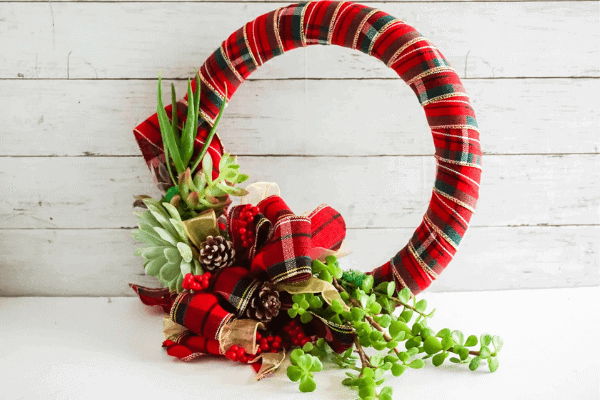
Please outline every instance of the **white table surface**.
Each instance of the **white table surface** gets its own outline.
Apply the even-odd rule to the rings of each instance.
[[[289,382],[282,368],[275,375],[255,383],[252,367],[208,356],[185,364],[169,356],[162,347],[162,315],[159,309],[142,305],[137,298],[25,298],[0,298],[0,399],[180,399],[184,397],[219,399],[355,399],[357,393],[341,386],[343,371],[335,370],[316,374],[317,390],[309,395],[298,392],[296,384]],[[394,386],[394,399],[548,399],[599,399],[599,299],[600,288],[587,288],[457,293],[427,293],[423,295],[438,310],[429,325],[436,329],[447,328],[460,329],[466,334],[488,333],[502,335],[505,344],[500,354],[500,369],[491,375],[485,367],[473,373],[464,366],[448,365],[436,369],[430,363],[422,370],[408,370],[399,378],[389,377],[387,382]]]

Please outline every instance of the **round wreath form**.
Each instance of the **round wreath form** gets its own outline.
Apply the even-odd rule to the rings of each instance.
[[[436,333],[427,326],[426,301],[415,302],[414,296],[428,287],[452,259],[466,231],[478,199],[482,155],[475,115],[460,79],[439,50],[412,27],[382,11],[352,2],[320,1],[290,5],[262,15],[233,33],[203,64],[184,99],[178,102],[173,89],[173,104],[163,107],[160,79],[157,112],[133,130],[147,164],[164,196],[160,201],[140,195],[136,204],[149,210],[138,214],[140,226],[133,236],[149,245],[136,253],[144,257],[146,271],[164,283],[165,289],[150,289],[131,284],[145,304],[162,306],[169,315],[164,320],[167,353],[186,361],[203,354],[224,355],[233,360],[253,364],[260,379],[276,369],[285,357],[285,350],[293,349],[287,375],[305,391],[314,391],[313,373],[321,369],[321,361],[332,350],[335,363],[358,371],[342,382],[358,390],[361,398],[391,398],[391,387],[376,391],[386,370],[397,376],[407,367],[420,368],[429,356],[439,366],[452,352],[454,363],[468,363],[473,370],[485,359],[493,372],[498,366],[496,355],[502,344],[498,336],[482,335],[480,351],[467,349],[479,343],[474,335],[465,340],[461,332],[445,329]],[[433,136],[437,168],[431,201],[422,221],[407,245],[386,263],[367,274],[340,270],[337,259],[346,231],[343,217],[329,206],[322,205],[305,217],[295,215],[278,194],[269,195],[275,186],[258,183],[244,189],[234,186],[249,178],[241,173],[235,157],[226,153],[215,131],[227,101],[252,72],[269,60],[290,50],[316,44],[341,46],[372,55],[394,70],[413,90],[424,109]],[[376,356],[367,355],[364,346],[386,351]],[[241,205],[231,206],[230,196],[242,197]],[[362,367],[356,367],[353,348],[358,354]],[[403,310],[399,316],[393,313],[398,306]]]

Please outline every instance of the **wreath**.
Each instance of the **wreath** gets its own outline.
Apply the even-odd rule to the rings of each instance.
[[[382,11],[351,2],[321,1],[288,5],[258,17],[232,34],[204,63],[193,80],[188,80],[187,95],[178,101],[172,85],[172,103],[164,107],[159,76],[157,112],[133,130],[145,160],[163,197],[158,199],[138,195],[134,206],[146,209],[136,213],[140,224],[132,237],[146,244],[135,252],[144,258],[146,274],[158,277],[164,288],[148,288],[130,284],[144,304],[160,306],[165,311],[163,344],[168,354],[184,361],[210,354],[253,365],[259,380],[277,369],[289,353],[288,377],[299,384],[300,391],[315,391],[314,374],[323,368],[323,359],[349,370],[342,384],[356,389],[362,399],[391,399],[392,387],[380,388],[388,371],[397,377],[408,368],[419,369],[429,357],[436,367],[447,361],[467,365],[473,371],[485,361],[492,373],[498,368],[497,354],[502,346],[501,337],[488,335],[464,337],[462,331],[445,329],[436,332],[428,325],[434,311],[429,311],[426,300],[414,298],[444,270],[458,249],[476,205],[481,171],[481,148],[475,115],[461,81],[439,50],[412,27]],[[315,44],[344,46],[374,56],[394,70],[414,91],[425,112],[433,136],[437,166],[435,183],[427,212],[407,245],[381,266],[368,273],[342,270],[339,263],[346,231],[344,220],[336,210],[324,204],[308,214],[296,215],[283,200],[276,184],[260,182],[241,188],[249,176],[242,173],[236,157],[226,153],[216,130],[229,98],[251,73],[270,59],[291,50]]]

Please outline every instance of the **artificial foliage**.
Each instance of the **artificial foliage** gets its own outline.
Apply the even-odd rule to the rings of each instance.
[[[133,130],[145,160],[163,196],[158,200],[139,195],[135,204],[146,207],[134,236],[147,245],[135,252],[143,257],[147,273],[157,277],[164,288],[147,288],[131,284],[143,303],[163,308],[163,346],[168,354],[185,362],[211,354],[253,366],[260,380],[277,370],[287,356],[291,362],[286,375],[303,393],[316,390],[320,371],[331,367],[345,371],[339,383],[355,391],[360,399],[392,399],[393,392],[386,380],[411,370],[451,363],[470,371],[484,367],[496,372],[502,338],[485,334],[478,337],[447,328],[434,327],[426,299],[417,298],[444,270],[458,250],[477,204],[481,174],[481,146],[475,114],[461,81],[442,54],[414,28],[382,11],[352,2],[319,1],[289,5],[260,16],[229,36],[201,67],[193,82],[188,81],[186,98],[178,102],[173,85],[171,105],[163,105],[161,82],[159,77],[157,112]],[[431,200],[425,215],[406,246],[368,273],[343,269],[339,261],[346,236],[346,224],[340,213],[326,204],[302,215],[293,212],[278,192],[270,193],[275,184],[257,182],[243,188],[236,186],[248,180],[234,157],[226,152],[216,130],[229,98],[251,73],[272,58],[296,48],[318,44],[333,44],[368,53],[392,68],[415,92],[432,131],[437,169]],[[294,188],[313,192],[317,186]],[[285,185],[294,187],[293,175]]]
[[[314,314],[343,325],[352,326],[356,336],[353,345],[341,354],[334,353],[322,338],[313,343],[308,343],[293,350],[290,356],[291,365],[287,369],[287,375],[292,382],[299,382],[299,391],[308,392],[316,390],[314,374],[323,369],[323,361],[327,360],[348,371],[341,384],[356,390],[360,399],[392,399],[392,388],[388,386],[381,387],[389,376],[399,377],[408,369],[419,369],[426,366],[426,360],[430,359],[433,366],[438,367],[446,362],[467,365],[469,370],[474,371],[486,363],[490,372],[495,372],[499,367],[498,354],[503,344],[501,337],[484,334],[479,337],[471,335],[466,338],[462,331],[445,328],[437,331],[430,327],[429,320],[433,317],[435,310],[429,310],[426,299],[417,300],[406,287],[397,291],[394,281],[381,283],[374,288],[372,276],[355,271],[340,272],[336,257],[328,257],[327,265],[317,260],[313,262],[313,274],[324,277],[332,283],[350,309],[344,310],[337,301],[327,307],[323,298],[313,293],[293,296],[294,304],[288,311],[291,318],[300,315],[301,322],[308,323],[313,318],[302,318]],[[355,284],[360,276],[361,285]],[[376,352],[368,351],[369,347]]]

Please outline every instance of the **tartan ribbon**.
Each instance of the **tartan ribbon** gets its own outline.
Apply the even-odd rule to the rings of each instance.
[[[216,275],[212,290],[227,300],[235,309],[239,316],[243,313],[252,295],[262,282],[269,281],[275,284],[289,284],[307,281],[311,276],[312,256],[316,249],[338,250],[345,237],[345,222],[339,213],[329,206],[322,205],[305,217],[295,216],[280,196],[270,196],[258,203],[259,214],[255,216],[252,224],[255,231],[255,241],[251,248],[242,248],[242,240],[238,232],[241,227],[251,228],[242,224],[242,215],[246,209],[245,205],[236,206],[231,209],[228,218],[228,230],[238,257],[236,261],[237,266],[224,269]]]

